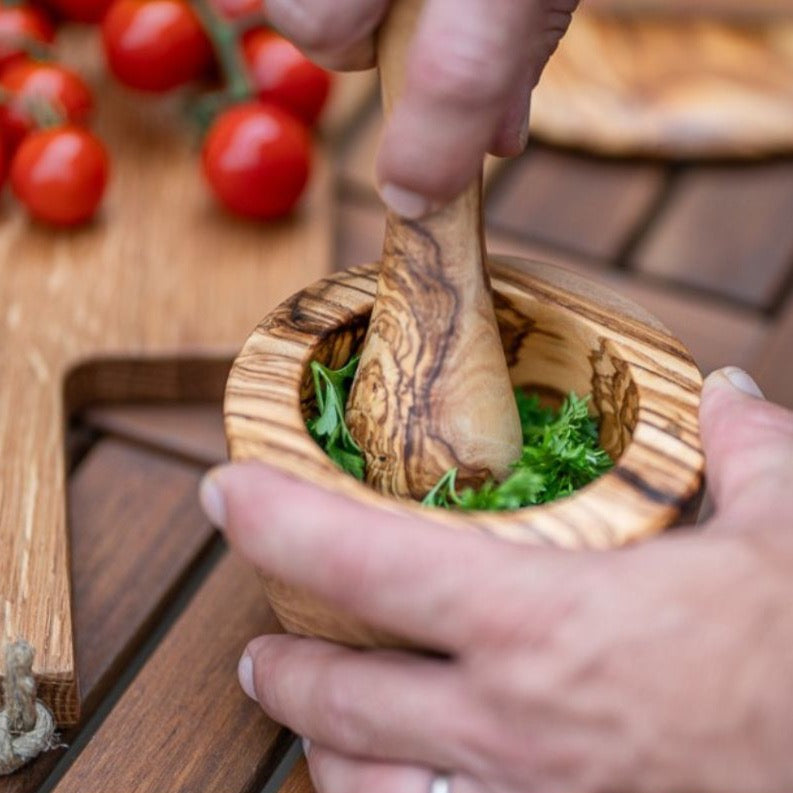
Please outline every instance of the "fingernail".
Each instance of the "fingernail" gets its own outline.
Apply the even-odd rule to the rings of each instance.
[[[201,480],[199,491],[199,499],[204,512],[214,527],[222,529],[226,526],[226,513],[225,502],[222,491],[215,479],[212,471],[209,471]]]
[[[311,742],[309,738],[303,737],[301,739],[303,752],[305,756],[308,756],[309,750],[310,752]]]
[[[751,376],[741,368],[732,366],[721,370],[723,375],[731,384],[735,388],[743,393],[756,398],[765,399],[765,395]]]
[[[382,199],[392,211],[408,219],[420,219],[432,211],[434,205],[430,200],[423,196],[390,183],[381,186],[380,192]]]
[[[241,658],[238,664],[238,677],[241,688],[248,697],[257,701],[253,678],[253,662],[251,657],[246,651]]]
[[[729,366],[712,372],[705,380],[705,388],[719,387],[722,388],[726,387],[733,388],[744,394],[754,398],[765,399],[765,396],[757,384],[751,376],[741,368],[733,366]]]

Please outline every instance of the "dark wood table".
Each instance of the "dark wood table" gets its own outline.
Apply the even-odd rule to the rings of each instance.
[[[225,456],[219,403],[173,406],[131,405],[94,408],[73,419],[69,450],[72,557],[77,662],[84,705],[83,725],[63,736],[67,747],[52,751],[25,770],[0,781],[0,793],[53,790],[63,793],[238,793],[264,790],[311,791],[294,737],[267,719],[237,687],[236,662],[249,637],[277,629],[254,572],[231,554],[200,513],[195,492],[202,472]],[[550,260],[602,279],[656,313],[689,344],[704,371],[732,363],[754,372],[771,397],[793,408],[793,159],[737,164],[605,160],[533,143],[526,155],[502,168],[491,182],[487,202],[491,249]],[[336,265],[340,267],[378,258],[383,217],[371,185],[371,160],[379,111],[375,97],[339,143]]]

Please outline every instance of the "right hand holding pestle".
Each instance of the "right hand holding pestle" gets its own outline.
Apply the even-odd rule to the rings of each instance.
[[[386,127],[377,162],[377,178],[382,197],[393,211],[406,218],[422,217],[436,204],[450,201],[475,179],[486,151],[506,157],[518,154],[527,146],[529,97],[548,59],[568,25],[578,0],[428,0],[409,56],[404,93]],[[321,64],[335,69],[362,69],[375,65],[375,33],[391,4],[386,0],[267,0],[267,12],[271,23]]]

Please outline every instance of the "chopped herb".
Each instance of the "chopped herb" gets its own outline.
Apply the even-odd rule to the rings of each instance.
[[[490,480],[477,489],[469,487],[457,490],[457,469],[452,469],[444,475],[421,502],[426,506],[463,510],[505,511],[548,502],[569,495],[607,471],[614,463],[599,444],[597,421],[588,415],[588,399],[569,394],[558,411],[541,405],[537,394],[530,395],[518,388],[515,395],[523,433],[523,449],[520,459],[513,464],[513,472],[501,483]],[[362,451],[351,435],[345,423],[345,407],[359,359],[355,356],[342,369],[332,370],[316,362],[311,363],[318,410],[317,416],[308,420],[307,426],[311,435],[337,465],[360,480],[364,480],[365,462]]]
[[[345,407],[359,359],[356,355],[342,369],[332,370],[316,361],[311,363],[317,406],[317,415],[307,421],[307,427],[311,436],[323,449],[338,467],[360,480],[364,479],[365,461],[362,451],[350,433],[345,420]]]

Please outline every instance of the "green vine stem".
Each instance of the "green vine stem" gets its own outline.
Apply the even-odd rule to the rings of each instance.
[[[67,115],[63,108],[49,100],[39,97],[29,97],[24,100],[23,107],[37,129],[47,129],[62,126],[67,123]],[[10,106],[15,99],[14,94],[0,87],[0,106]]]
[[[208,0],[193,0],[192,4],[212,44],[219,62],[227,86],[226,93],[232,102],[245,100],[253,94],[246,66],[238,42],[238,31],[236,26],[216,12]]]

